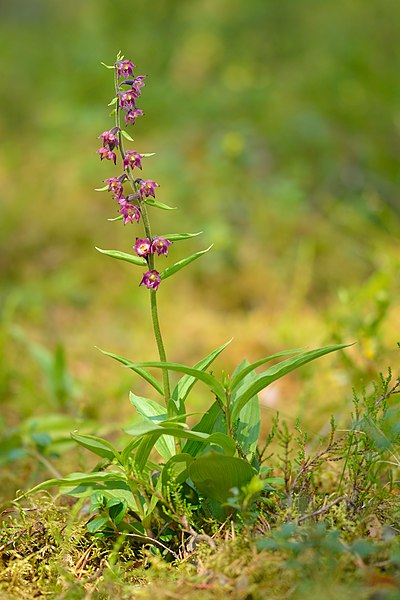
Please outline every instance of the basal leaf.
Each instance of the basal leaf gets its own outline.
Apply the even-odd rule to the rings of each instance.
[[[228,498],[230,494],[230,490],[235,487],[239,488],[249,482],[256,473],[248,462],[240,458],[212,453],[206,455],[198,458],[189,464],[188,469],[189,475],[199,492],[207,498],[211,498],[221,503],[225,502]]]
[[[185,410],[184,403],[190,391],[198,379],[192,375],[183,375],[173,390],[172,399],[178,411],[178,414],[182,414]],[[194,365],[194,368],[204,370],[209,367],[222,351],[230,344],[232,340],[225,343]]]
[[[231,417],[233,422],[237,419],[241,411],[250,399],[259,392],[271,383],[277,380],[288,373],[316,359],[334,351],[340,350],[348,346],[346,343],[340,345],[328,346],[309,351],[283,361],[271,367],[266,371],[256,376],[255,380],[244,387],[233,408]]]
[[[79,444],[102,458],[106,458],[111,461],[115,458],[119,461],[120,457],[119,452],[108,441],[98,437],[92,435],[86,434],[79,434],[72,432],[70,437],[75,440]]]
[[[254,395],[240,411],[238,419],[234,423],[236,439],[241,449],[247,456],[250,461],[256,452],[260,429],[260,408],[258,396]],[[249,371],[239,384],[233,391],[231,397],[231,409],[232,411],[238,399],[241,395],[241,390],[251,383],[256,377],[255,371]],[[237,367],[233,378],[242,372],[247,370],[249,363],[245,360]]]
[[[186,258],[185,258],[171,266],[166,268],[160,274],[161,281],[169,277],[206,253],[212,248],[212,245],[206,249],[198,252]]]
[[[141,415],[147,420],[151,422],[158,423],[161,421],[165,421],[167,417],[166,409],[155,401],[145,398],[137,396],[130,391],[130,401],[135,407],[139,413]],[[156,443],[155,447],[165,461],[169,460],[175,453],[175,446],[173,438],[168,436],[164,436]]]
[[[219,399],[223,402],[225,402],[225,392],[222,386],[214,376],[200,369],[177,363],[151,361],[153,362],[133,363],[129,363],[125,366],[129,368],[136,367],[142,368],[151,367],[170,370],[184,373],[204,382]]]
[[[110,257],[143,267],[148,267],[145,259],[141,257],[122,252],[114,250],[107,250],[95,247],[97,251]]]
[[[247,375],[249,373],[265,363],[278,358],[288,355],[295,354],[301,352],[305,350],[304,348],[297,348],[299,349],[294,349],[277,353],[250,364],[247,362],[246,366],[235,371],[232,378],[231,385],[231,390],[234,390]]]

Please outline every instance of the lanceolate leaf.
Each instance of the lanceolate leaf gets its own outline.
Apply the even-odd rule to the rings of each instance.
[[[163,424],[165,426],[148,423],[142,423],[125,431],[130,435],[143,437],[135,456],[135,461],[140,471],[144,468],[151,450],[161,435],[171,435],[178,438],[188,439],[192,439],[204,444],[212,444],[220,446],[227,455],[234,455],[236,448],[234,441],[228,436],[222,433],[217,432],[209,435],[202,432],[184,429],[176,424]]]
[[[184,403],[190,391],[197,380],[196,376],[188,375],[184,375],[179,381],[175,387],[172,394],[172,400],[177,408],[180,415],[185,411]],[[226,347],[230,344],[232,340],[230,340],[222,345],[196,364],[193,368],[204,370],[209,366]]]
[[[110,222],[119,221],[123,219],[123,215],[119,215],[119,216],[113,218],[109,218],[106,220]]]
[[[167,418],[166,409],[156,402],[149,399],[137,396],[130,391],[130,400],[140,414],[149,422],[156,423],[163,421]],[[173,438],[169,436],[163,436],[155,445],[155,447],[165,461],[169,460],[175,453],[175,446]]]
[[[125,476],[119,471],[98,471],[100,472],[84,473],[73,473],[63,478],[53,479],[48,480],[39,484],[18,498],[17,500],[23,497],[44,489],[55,486],[60,487],[76,487],[82,485],[94,485],[98,483],[106,483],[107,481],[116,480],[125,482],[126,480]]]
[[[120,132],[123,137],[129,141],[132,142],[134,141],[132,137],[131,137],[129,133],[124,130],[120,129],[122,130]]]
[[[226,432],[226,426],[224,423],[224,416],[218,402],[215,401],[197,424],[192,429],[192,431],[199,431],[205,433],[210,434],[216,431]],[[193,440],[188,440],[182,450],[192,456],[196,456],[204,447],[197,441]]]
[[[106,458],[111,461],[115,458],[119,461],[120,457],[119,452],[108,441],[98,437],[92,435],[84,434],[71,433],[71,437],[79,444],[95,454],[103,458]]]
[[[296,354],[305,350],[304,348],[299,348],[286,351],[283,351],[267,357],[256,362],[249,364],[246,360],[247,364],[244,367],[237,370],[234,374],[232,378],[231,385],[231,390],[234,390],[239,384],[247,375],[249,373],[254,370],[260,366],[277,358],[289,355]]]
[[[176,210],[177,207],[171,207],[168,205],[160,202],[153,199],[149,199],[149,198],[145,200],[145,204],[158,208],[165,210]]]
[[[160,274],[161,281],[169,277],[189,264],[207,252],[212,248],[212,245],[206,249],[198,252],[178,262],[162,271]]]
[[[244,387],[233,408],[231,417],[233,422],[237,419],[242,409],[251,398],[271,383],[277,380],[286,374],[296,369],[305,364],[334,351],[340,350],[348,346],[346,343],[340,345],[328,346],[306,352],[294,357],[281,362],[271,367],[266,371],[256,376],[255,380]]]
[[[240,447],[250,461],[253,458],[256,451],[260,430],[260,408],[258,396],[254,395],[241,410],[238,418],[234,423],[235,436]],[[233,409],[238,398],[240,399],[241,391],[247,385],[254,381],[256,377],[255,371],[251,371],[241,380],[241,384],[235,388],[231,396],[231,409]],[[249,364],[245,359],[236,369],[232,380],[248,368]]]
[[[144,369],[140,367],[135,367],[131,361],[123,357],[117,355],[113,353],[102,350],[98,348],[102,353],[122,363],[135,372],[139,375],[151,385],[159,392],[161,396],[164,396],[163,390],[161,386],[154,376],[149,373]]]
[[[110,257],[113,258],[131,263],[143,267],[148,267],[145,259],[141,257],[122,252],[114,250],[107,250],[96,247],[97,251]]]
[[[152,367],[185,373],[207,384],[213,393],[223,402],[225,402],[225,392],[223,387],[213,375],[195,367],[189,367],[180,363],[164,362],[155,362],[131,363],[126,364],[127,368],[137,367],[141,368]]]
[[[199,232],[195,233],[181,233],[165,234],[161,234],[158,236],[169,240],[172,242],[189,239],[190,238],[195,237],[203,233],[204,232]]]

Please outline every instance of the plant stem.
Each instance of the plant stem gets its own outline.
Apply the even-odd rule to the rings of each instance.
[[[154,334],[158,350],[159,357],[161,362],[166,362],[166,354],[160,327],[156,295],[156,291],[152,289],[149,290],[150,298],[151,315]],[[119,148],[120,154],[123,162],[125,157],[125,153],[123,139],[121,132],[120,119],[120,112],[119,101],[117,100],[115,111],[115,123],[118,128]],[[150,223],[145,202],[141,201],[140,204],[142,219],[146,237],[152,241],[152,237]],[[167,369],[162,369],[163,382],[163,386],[165,402],[167,408],[169,407],[171,398],[169,378],[169,374]],[[126,172],[132,188],[135,193],[138,193],[138,187],[132,174],[130,167],[128,165]],[[151,271],[154,267],[154,255],[148,254],[148,266]],[[116,97],[118,98],[118,80],[117,73],[115,70],[114,80]]]

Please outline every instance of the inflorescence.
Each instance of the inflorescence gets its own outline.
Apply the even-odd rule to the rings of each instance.
[[[120,176],[104,179],[105,189],[112,193],[119,206],[118,212],[122,217],[124,224],[135,222],[139,224],[144,208],[143,203],[150,197],[155,198],[155,191],[160,185],[151,179],[134,178],[132,174],[135,169],[142,170],[142,161],[145,155],[132,150],[124,151],[122,143],[122,135],[132,141],[130,137],[122,131],[119,122],[120,111],[125,112],[125,125],[134,125],[137,117],[142,116],[143,112],[136,104],[144,84],[145,76],[140,75],[135,77],[134,71],[137,67],[129,60],[117,60],[113,67],[116,72],[116,97],[113,102],[117,105],[115,109],[116,119],[116,126],[100,134],[99,138],[102,142],[102,147],[97,150],[101,160],[106,159],[117,165],[117,156],[115,150],[119,150],[122,160],[124,171]],[[168,248],[172,242],[159,236],[148,236],[149,229],[145,224],[146,238],[137,238],[133,249],[139,257],[145,258],[149,269],[144,275],[139,285],[144,285],[148,288],[157,291],[161,280],[159,272],[153,268],[153,255],[168,255]],[[126,182],[130,183],[133,193],[125,195],[124,186]]]

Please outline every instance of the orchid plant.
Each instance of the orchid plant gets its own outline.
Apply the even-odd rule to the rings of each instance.
[[[211,246],[164,268],[158,266],[170,252],[172,243],[200,235],[196,233],[153,234],[150,214],[153,209],[172,209],[157,199],[159,184],[153,180],[136,177],[152,154],[125,149],[125,142],[134,142],[125,128],[134,125],[143,112],[137,105],[145,83],[145,76],[135,74],[134,63],[118,54],[115,64],[104,66],[113,71],[115,94],[110,104],[115,121],[113,127],[99,135],[102,145],[98,152],[101,161],[106,160],[115,166],[120,162],[122,173],[105,179],[105,185],[97,190],[109,192],[117,205],[118,216],[109,220],[120,221],[134,228],[131,253],[97,248],[101,254],[144,268],[139,285],[148,289],[153,329],[159,357],[158,361],[136,362],[110,352],[103,352],[124,365],[146,381],[159,399],[141,397],[131,391],[130,400],[141,419],[126,432],[131,439],[123,449],[116,449],[107,439],[75,432],[71,435],[76,442],[102,459],[91,473],[73,473],[61,479],[53,479],[37,486],[33,491],[54,485],[62,487],[65,492],[74,496],[91,498],[91,510],[95,513],[88,524],[90,532],[108,534],[123,531],[147,538],[154,533],[154,528],[167,520],[177,523],[186,531],[190,531],[190,515],[195,511],[211,511],[216,518],[226,516],[232,496],[255,500],[268,495],[277,481],[261,463],[257,448],[260,431],[260,408],[257,394],[267,386],[286,374],[317,358],[345,347],[339,344],[310,350],[299,349],[280,352],[252,363],[245,361],[239,364],[231,376],[224,374],[218,379],[208,368],[230,342],[225,343],[192,366],[168,361],[161,331],[157,302],[158,290],[165,280],[210,250]],[[187,424],[186,400],[196,382],[202,382],[209,388],[213,401],[192,429]],[[178,372],[182,374],[177,384],[171,389],[169,372]],[[161,380],[155,377],[149,369],[161,370]],[[260,372],[255,371],[270,362],[274,364]]]

